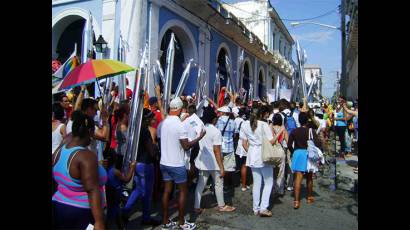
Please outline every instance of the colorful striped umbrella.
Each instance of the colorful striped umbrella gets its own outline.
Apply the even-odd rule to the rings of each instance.
[[[68,89],[73,87],[91,82],[97,79],[97,78],[101,79],[105,77],[109,77],[117,75],[122,74],[135,70],[135,68],[121,62],[114,60],[106,59],[102,59],[96,60],[90,59],[89,61],[80,65],[71,71],[64,79],[59,89]]]

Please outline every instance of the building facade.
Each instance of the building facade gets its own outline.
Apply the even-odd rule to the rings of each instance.
[[[340,86],[340,90],[342,95],[346,96],[346,98],[350,100],[354,100],[358,98],[358,0],[344,0],[345,10],[345,15],[347,23],[346,26],[346,49],[345,54],[346,68],[346,72],[345,77],[341,79]]]
[[[316,102],[322,99],[322,78],[323,76],[321,67],[319,65],[305,64],[304,66],[304,70],[306,86],[308,93],[310,93],[308,97],[308,100],[312,102]]]
[[[119,48],[123,48],[125,55],[124,62],[135,67],[139,66],[144,48],[147,48],[147,61],[150,69],[158,60],[165,71],[165,57],[172,32],[176,38],[176,45],[172,89],[176,88],[186,64],[191,59],[205,71],[207,85],[206,94],[211,97],[215,95],[214,86],[217,74],[222,75],[221,86],[226,86],[227,72],[225,56],[229,58],[232,68],[231,76],[237,89],[242,87],[247,90],[253,85],[253,97],[264,97],[269,88],[274,88],[276,80],[280,79],[282,87],[292,87],[292,76],[294,72],[293,62],[291,56],[293,41],[286,28],[279,20],[277,13],[266,0],[263,10],[269,18],[264,25],[271,32],[261,37],[258,31],[253,31],[249,28],[253,25],[242,22],[233,12],[216,0],[96,0],[56,0],[52,2],[53,22],[53,58],[59,58],[63,62],[72,52],[75,43],[81,43],[81,30],[88,17],[89,12],[92,16],[92,22],[95,40],[101,34],[108,44],[108,51],[96,57],[116,59]],[[190,75],[184,92],[189,95],[195,91],[198,68],[191,68]],[[150,95],[154,94],[154,80],[148,80],[148,91]],[[127,77],[131,88],[135,81],[134,73],[128,73]],[[152,71],[148,71],[149,79],[152,79]],[[82,50],[76,50],[80,54]]]

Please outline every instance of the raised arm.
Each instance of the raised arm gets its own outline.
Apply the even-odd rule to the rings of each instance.
[[[307,99],[305,98],[303,98],[303,106],[301,110],[301,112],[308,112],[309,108],[308,107]]]
[[[158,102],[158,109],[159,109],[161,114],[161,118],[162,120],[165,119],[165,111],[163,109],[162,103],[160,90],[160,86],[158,84],[155,88],[156,98],[157,96]]]
[[[211,98],[207,98],[209,102],[213,105],[215,109],[218,109],[219,108],[217,104],[215,104],[215,103]]]
[[[84,98],[84,94],[86,89],[86,85],[82,85],[81,88],[81,90],[76,100],[75,106],[74,107],[74,111],[81,110],[81,105]]]
[[[105,108],[104,106],[101,111],[101,118],[103,123],[103,127],[101,128],[96,127],[94,134],[95,132],[95,138],[100,140],[103,141],[108,142],[109,140],[109,135],[108,118],[108,113]]]
[[[347,111],[345,112],[351,115],[356,116],[358,115],[358,112],[356,111],[351,110],[347,108],[346,103],[343,103],[343,107],[344,111]]]

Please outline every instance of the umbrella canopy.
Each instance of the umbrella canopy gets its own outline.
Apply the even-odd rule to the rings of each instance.
[[[80,65],[70,72],[64,79],[59,89],[66,89],[70,88],[86,83],[92,82],[97,78],[101,78],[113,76],[126,73],[135,70],[135,68],[121,62],[114,60],[106,59],[102,59],[96,60],[90,59],[89,61]]]

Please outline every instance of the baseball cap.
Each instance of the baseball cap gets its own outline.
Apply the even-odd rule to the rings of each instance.
[[[230,108],[227,106],[223,106],[219,108],[218,111],[220,112],[227,113],[231,113],[232,112]]]
[[[177,110],[182,108],[183,107],[183,103],[181,99],[178,97],[174,98],[172,101],[171,99],[170,105],[170,109],[173,110]]]

